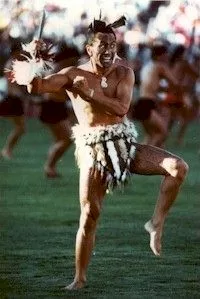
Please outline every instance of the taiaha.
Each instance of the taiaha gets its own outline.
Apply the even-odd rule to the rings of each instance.
[[[43,29],[45,24],[46,16],[45,11],[43,8],[41,20],[38,30],[38,33],[37,40],[41,39],[43,31]]]

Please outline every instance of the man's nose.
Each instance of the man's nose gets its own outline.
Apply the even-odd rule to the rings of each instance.
[[[111,48],[108,44],[105,48],[105,52],[107,55],[110,51],[111,53]]]

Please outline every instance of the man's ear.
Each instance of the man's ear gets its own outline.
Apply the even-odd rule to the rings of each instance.
[[[90,46],[91,45],[86,45],[86,51],[90,58],[92,55],[92,50]]]

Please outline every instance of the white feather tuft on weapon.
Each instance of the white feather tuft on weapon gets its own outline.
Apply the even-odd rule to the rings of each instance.
[[[13,61],[12,65],[12,69],[13,77],[11,74],[11,82],[13,83],[15,82],[20,85],[27,85],[37,76],[41,76],[44,71],[44,62],[41,60],[38,61],[31,59],[24,61],[19,61],[17,60]]]
[[[42,18],[40,23],[38,37],[33,39],[30,43],[26,44],[22,44],[22,49],[29,55],[21,54],[25,59],[24,61],[14,60],[12,63],[12,70],[6,70],[6,72],[9,72],[9,76],[11,83],[15,82],[20,85],[29,85],[36,76],[42,76],[44,72],[48,70],[53,68],[53,58],[54,54],[52,52],[52,45],[48,45],[41,40],[41,37],[45,21],[45,11],[43,10]]]

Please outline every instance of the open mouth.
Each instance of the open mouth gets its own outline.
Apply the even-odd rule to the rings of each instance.
[[[110,55],[103,55],[101,59],[102,62],[107,63],[111,63],[112,61],[112,56]]]

